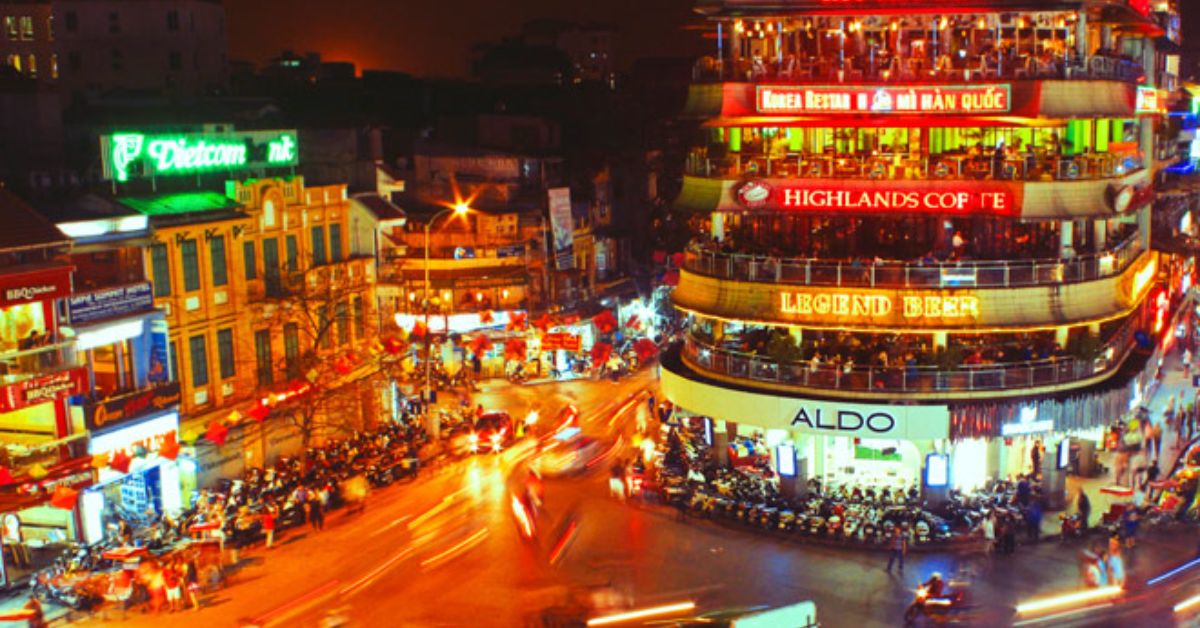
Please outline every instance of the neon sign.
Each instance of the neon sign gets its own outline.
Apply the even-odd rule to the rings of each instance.
[[[1007,84],[984,86],[925,86],[903,87],[867,86],[863,87],[831,86],[757,86],[756,91],[756,108],[759,113],[771,114],[996,114],[1009,112],[1011,108],[1011,87]]]
[[[131,176],[169,176],[209,171],[236,170],[259,167],[280,167],[296,165],[298,161],[298,146],[295,131],[258,131],[227,134],[182,134],[157,136],[138,133],[122,133],[100,138],[105,178],[125,183]]]
[[[865,319],[885,319],[895,311],[898,301],[903,317],[907,319],[972,319],[980,317],[978,297],[967,295],[944,296],[926,295],[904,295],[895,300],[888,295],[841,292],[827,293],[781,292],[779,310],[783,314],[807,316],[835,316]]]
[[[938,186],[937,190],[888,189],[877,186],[870,189],[849,189],[845,186],[817,186],[779,188],[776,193],[779,203],[783,208],[813,211],[836,210],[842,211],[948,213],[986,212],[1000,214],[1014,214],[1016,210],[1012,190],[983,191],[976,189],[957,189]]]

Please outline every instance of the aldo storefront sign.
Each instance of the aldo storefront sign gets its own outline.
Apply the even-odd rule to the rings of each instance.
[[[901,405],[858,403],[784,396],[765,392],[761,393],[746,389],[728,388],[677,373],[669,368],[662,368],[661,375],[663,392],[673,403],[690,412],[757,428],[786,430],[795,433],[878,439],[919,440],[945,439],[949,437],[950,413],[947,405]]]
[[[941,405],[894,406],[890,405],[858,404],[818,400],[789,400],[795,409],[789,425],[792,430],[805,433],[868,438],[886,438],[910,440],[920,440],[944,438],[948,436],[949,414],[947,406]]]

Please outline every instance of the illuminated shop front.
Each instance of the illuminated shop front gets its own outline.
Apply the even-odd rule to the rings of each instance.
[[[85,540],[90,544],[104,540],[109,525],[115,524],[120,517],[142,522],[166,512],[178,513],[183,507],[179,467],[175,459],[178,452],[179,413],[174,409],[161,412],[151,412],[140,417],[118,423],[114,427],[93,430],[88,450],[94,459],[107,459],[108,465],[98,469],[96,485],[80,494],[80,506]],[[178,392],[176,388],[173,402],[178,403]]]
[[[1047,439],[1047,458],[1057,443],[1090,435],[1121,401],[1101,389],[1123,389],[1142,355],[1137,337],[1161,337],[1172,298],[1161,292],[1174,264],[1149,246],[1157,171],[1169,161],[1160,148],[1167,96],[1176,80],[1155,47],[1160,28],[1145,10],[1090,1],[1044,10],[1002,0],[992,6],[882,1],[769,3],[715,0],[697,5],[713,54],[698,61],[683,116],[698,123],[675,208],[686,213],[691,235],[671,301],[689,320],[682,344],[663,356],[664,393],[682,410],[718,420],[729,437],[760,427],[766,442],[794,447],[803,471],[835,483],[917,485],[930,459],[947,486],[975,488],[991,479],[1030,471],[1032,443]],[[1089,414],[1080,424],[1070,420],[1072,408]]]

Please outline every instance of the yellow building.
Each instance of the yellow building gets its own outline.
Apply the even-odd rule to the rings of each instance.
[[[301,356],[320,341],[320,353],[333,357],[361,347],[372,337],[374,269],[372,259],[349,256],[347,218],[349,209],[345,185],[305,187],[302,176],[228,181],[224,193],[206,190],[141,197],[122,197],[118,201],[149,216],[155,233],[153,244],[145,251],[157,305],[165,309],[170,329],[170,359],[182,388],[181,411],[183,440],[187,443],[204,434],[213,420],[234,426],[230,441],[245,440],[239,453],[226,446],[211,462],[200,461],[199,476],[229,474],[230,466],[253,465],[296,450],[300,439],[280,415],[269,418],[269,429],[236,430],[237,422],[253,422],[250,412],[260,399],[273,397],[307,378],[299,369]]]

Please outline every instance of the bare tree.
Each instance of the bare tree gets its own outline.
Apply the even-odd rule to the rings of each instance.
[[[383,378],[386,356],[374,349],[377,330],[369,311],[373,310],[371,285],[361,265],[335,264],[310,269],[306,272],[267,272],[265,297],[259,305],[258,329],[251,340],[255,346],[242,354],[252,356],[258,389],[269,402],[271,417],[283,419],[286,423],[273,428],[296,429],[306,449],[315,439],[362,429],[370,423],[369,408],[364,407],[364,394]],[[283,338],[283,352],[280,356],[270,338]],[[265,342],[270,348],[259,346]]]

